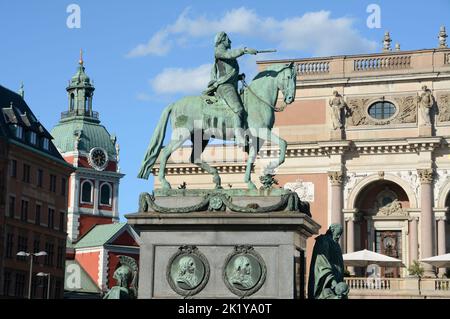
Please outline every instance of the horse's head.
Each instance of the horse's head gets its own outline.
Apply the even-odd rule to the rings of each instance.
[[[282,91],[284,96],[284,102],[287,104],[291,104],[295,100],[296,86],[296,68],[294,62],[289,63],[281,65],[279,71],[277,78],[277,83],[278,89]]]

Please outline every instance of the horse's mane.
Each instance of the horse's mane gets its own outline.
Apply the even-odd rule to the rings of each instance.
[[[289,67],[289,65],[285,64],[271,64],[264,70],[258,73],[253,79],[254,80],[255,80],[268,76],[272,77],[276,77],[280,71],[281,71]]]

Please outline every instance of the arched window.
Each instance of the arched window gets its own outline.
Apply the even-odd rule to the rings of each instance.
[[[111,189],[111,185],[107,183],[105,183],[101,185],[100,190],[100,204],[103,205],[111,205],[111,193],[112,193]]]
[[[93,186],[91,182],[87,180],[85,181],[83,181],[81,185],[81,202],[84,203],[92,203],[92,192]]]
[[[88,113],[89,111],[90,97],[91,96],[87,95],[85,97],[85,112]]]
[[[386,101],[380,101],[371,105],[368,110],[370,116],[376,119],[381,120],[388,119],[392,117],[395,113],[396,112],[396,108],[394,104],[390,102]]]
[[[74,105],[75,97],[73,93],[71,93],[70,96],[70,111],[73,111],[74,109]]]

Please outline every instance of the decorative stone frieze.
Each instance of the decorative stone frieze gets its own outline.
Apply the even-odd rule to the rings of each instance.
[[[314,202],[314,183],[310,182],[306,182],[299,180],[298,181],[289,183],[286,183],[284,186],[285,189],[288,189],[297,193],[301,201]]]
[[[437,98],[438,112],[439,112],[438,117],[438,121],[441,122],[449,122],[450,120],[450,92],[441,92],[443,93],[438,94]]]
[[[367,98],[351,98],[347,100],[347,104],[350,110],[349,114],[350,114],[348,121],[347,120],[348,126],[379,125],[388,125],[412,123],[416,123],[417,119],[417,104],[415,100],[415,96],[403,96],[393,97],[381,96],[383,97],[369,99]],[[371,104],[383,100],[389,100],[393,102],[397,109],[397,111],[392,118],[384,120],[378,120],[371,117],[368,113],[368,108]]]
[[[409,170],[410,171],[402,171],[395,173],[396,175],[408,183],[411,187],[414,192],[417,199],[421,198],[420,197],[420,180],[417,172]]]

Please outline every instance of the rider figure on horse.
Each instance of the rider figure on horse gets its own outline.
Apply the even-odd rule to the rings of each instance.
[[[225,32],[219,32],[215,38],[215,61],[211,73],[211,80],[203,94],[207,95],[211,95],[215,94],[224,100],[234,113],[234,133],[237,144],[242,146],[246,144],[243,132],[244,122],[244,110],[242,102],[238,93],[238,81],[244,79],[244,74],[239,74],[239,67],[237,58],[245,54],[257,54],[257,50],[250,48],[231,49],[231,41]]]

